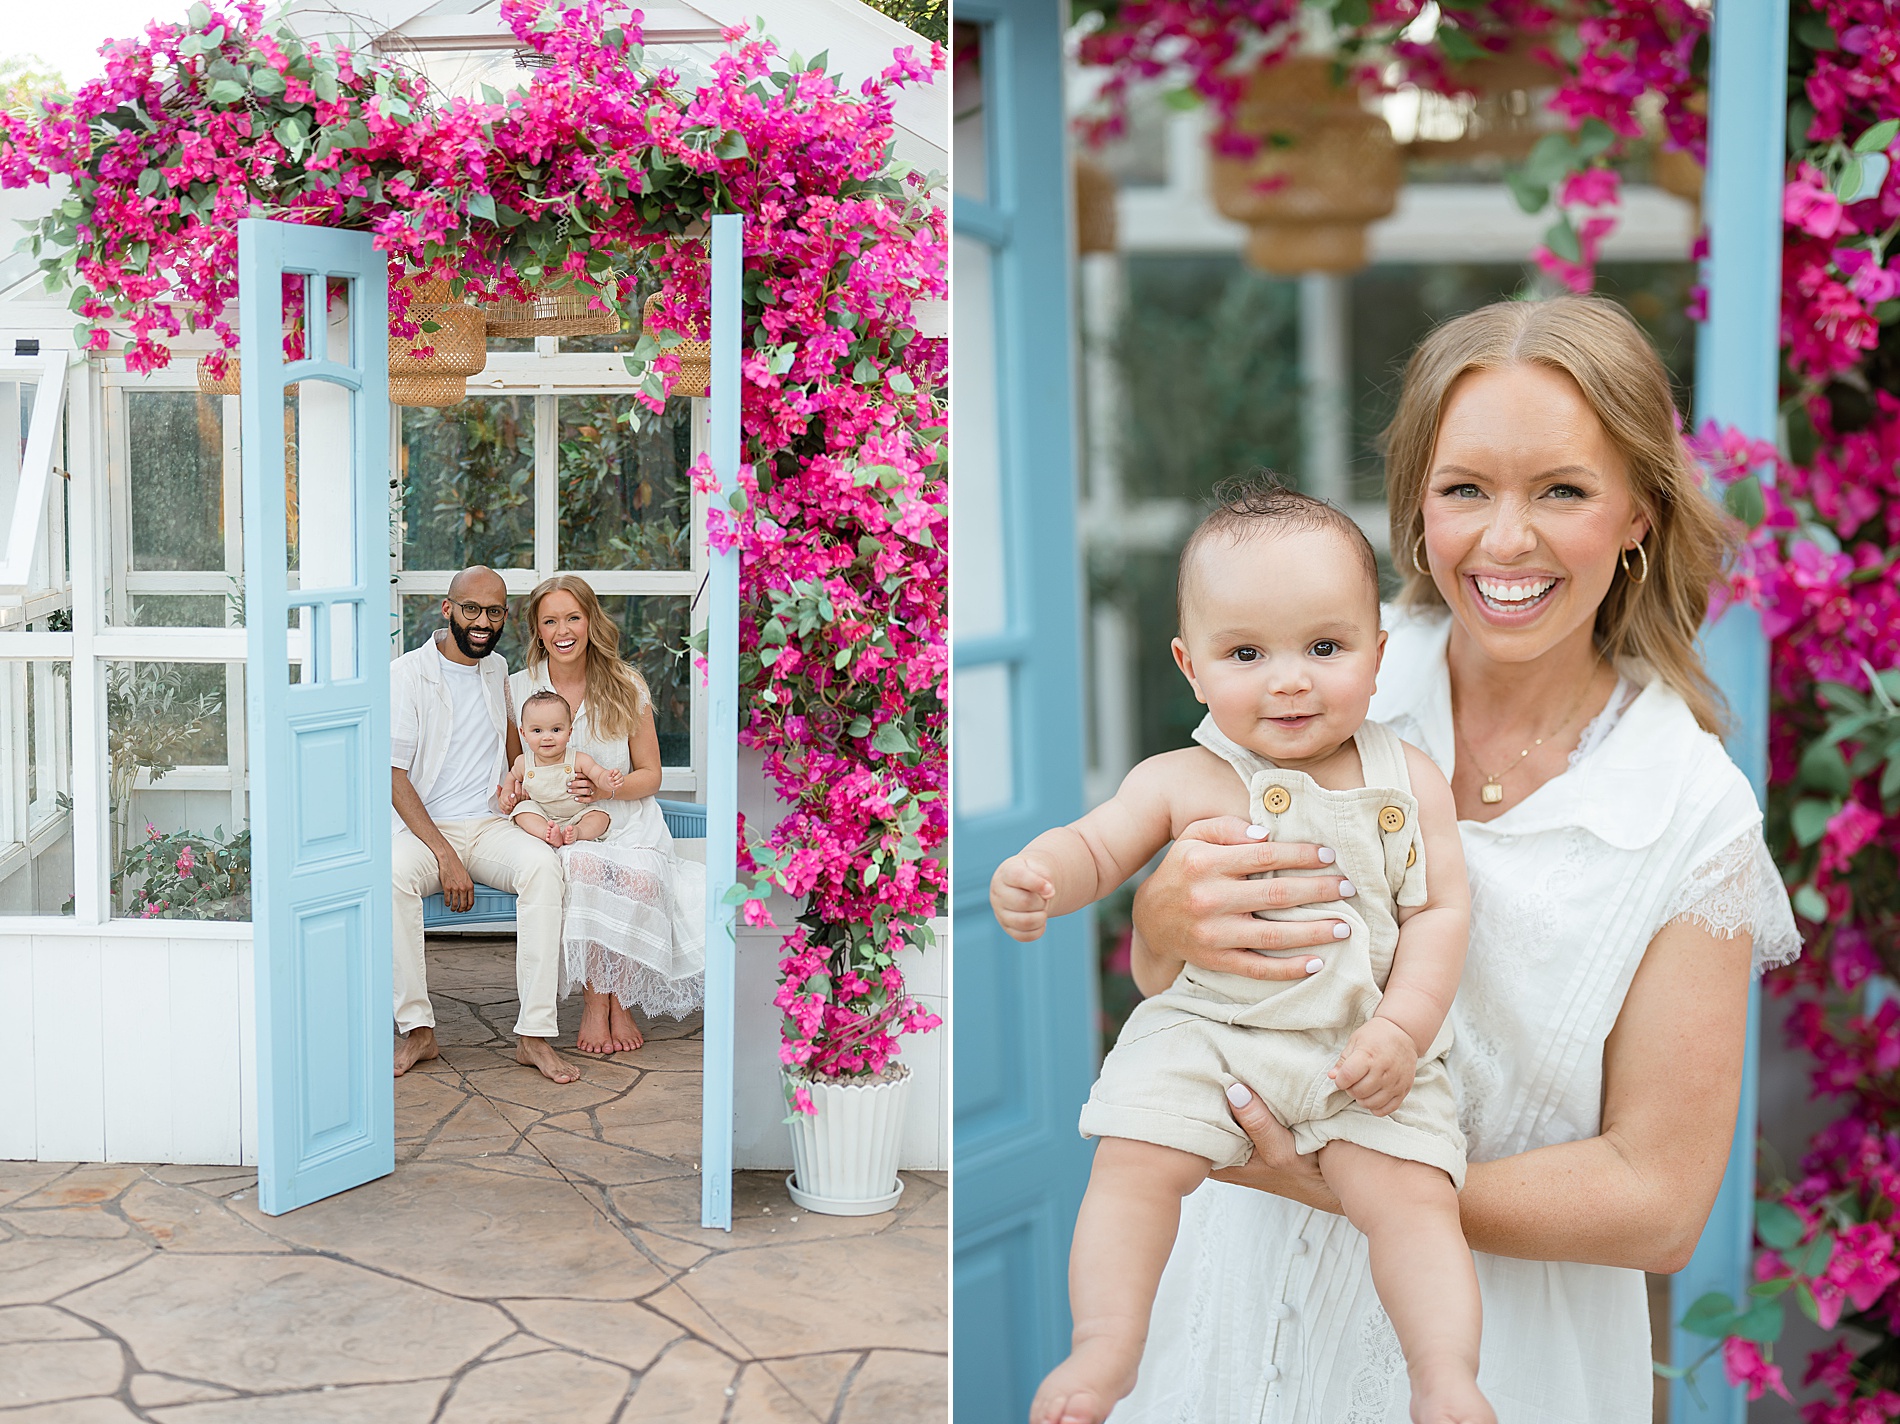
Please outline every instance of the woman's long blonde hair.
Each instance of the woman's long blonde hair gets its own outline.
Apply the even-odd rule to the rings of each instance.
[[[1606,657],[1641,660],[1685,701],[1704,730],[1722,731],[1726,708],[1694,645],[1712,593],[1738,543],[1737,530],[1709,495],[1681,437],[1667,373],[1643,332],[1620,306],[1596,296],[1566,296],[1540,301],[1501,301],[1441,324],[1422,341],[1407,363],[1397,412],[1382,436],[1394,563],[1403,580],[1400,603],[1417,609],[1445,605],[1435,583],[1412,565],[1412,553],[1423,534],[1422,508],[1440,421],[1453,385],[1470,372],[1536,364],[1570,376],[1625,461],[1635,500],[1651,526],[1643,542],[1649,572],[1643,583],[1616,576],[1598,609],[1594,640]],[[1630,567],[1641,571],[1643,555],[1630,553]]]
[[[541,640],[538,622],[539,606],[550,593],[563,590],[576,600],[589,625],[584,697],[593,734],[604,739],[630,738],[652,705],[649,687],[641,673],[618,655],[619,629],[607,615],[589,584],[578,575],[564,574],[545,579],[529,593],[526,605],[526,669],[533,675],[548,661],[548,653]]]

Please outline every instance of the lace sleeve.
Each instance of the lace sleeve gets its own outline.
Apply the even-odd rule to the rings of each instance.
[[[1662,917],[1661,926],[1681,920],[1691,920],[1718,938],[1731,938],[1744,931],[1753,935],[1753,969],[1756,975],[1794,960],[1803,947],[1784,885],[1763,839],[1758,825],[1752,826],[1720,847],[1687,872]]]

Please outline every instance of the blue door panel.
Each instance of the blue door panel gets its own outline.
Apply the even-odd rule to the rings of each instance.
[[[959,251],[980,253],[988,283],[953,278],[957,330],[990,332],[992,370],[967,363],[953,379],[953,420],[963,381],[992,381],[996,429],[959,428],[966,482],[985,466],[980,442],[993,449],[1001,548],[975,548],[961,531],[952,542],[953,566],[1003,571],[1002,623],[975,633],[962,621],[953,651],[956,676],[985,699],[977,717],[986,746],[958,732],[958,767],[980,767],[991,805],[957,792],[952,906],[956,932],[955,1250],[955,1414],[965,1424],[1002,1424],[1025,1417],[1035,1385],[1067,1348],[1066,1256],[1091,1153],[1075,1126],[1094,1071],[1096,996],[1092,924],[1086,913],[1058,919],[1034,945],[1019,945],[1002,933],[988,910],[987,885],[996,865],[1042,830],[1072,819],[1083,810],[1079,566],[1076,543],[1071,268],[1061,67],[1061,7],[1046,0],[977,0],[957,6],[956,23],[976,26],[981,58],[981,186],[961,180],[953,215]],[[967,120],[955,156],[959,174],[966,169]],[[988,308],[970,308],[968,293],[988,289]]]
[[[249,219],[239,224],[248,714],[251,760],[259,1114],[259,1205],[279,1214],[393,1171],[390,814],[384,752],[389,743],[389,672],[362,635],[388,598],[388,535],[373,516],[388,506],[387,265],[369,235]],[[296,391],[298,570],[290,570],[284,405],[287,388]],[[303,281],[306,352],[286,360],[282,292],[286,274]]]

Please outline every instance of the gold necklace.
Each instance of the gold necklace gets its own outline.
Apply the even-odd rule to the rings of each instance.
[[[1493,773],[1481,771],[1485,778],[1480,794],[1483,804],[1496,804],[1502,801],[1505,794],[1500,780],[1546,741],[1567,727],[1587,698],[1601,659],[1599,655],[1584,683],[1583,689],[1558,726],[1521,751],[1518,757],[1499,772]]]

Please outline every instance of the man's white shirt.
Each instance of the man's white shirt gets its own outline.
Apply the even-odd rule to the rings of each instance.
[[[445,629],[429,641],[397,658],[391,665],[392,766],[406,771],[432,820],[439,822],[501,814],[494,792],[506,771],[506,730],[510,722],[505,659],[493,652],[471,667],[448,661],[438,646],[448,635]],[[399,833],[406,829],[396,814],[393,828]]]

